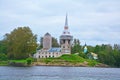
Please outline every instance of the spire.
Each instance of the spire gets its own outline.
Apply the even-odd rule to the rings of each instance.
[[[68,23],[67,16],[67,12],[66,14],[65,25],[65,27],[68,27]]]
[[[87,53],[88,51],[86,42],[85,41],[84,53]]]
[[[87,46],[86,42],[85,41],[85,46]]]
[[[65,24],[63,34],[65,35],[69,35],[70,33],[68,27],[68,23],[67,14],[66,12]]]

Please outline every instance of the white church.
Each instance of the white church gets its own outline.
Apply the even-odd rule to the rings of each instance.
[[[71,47],[73,38],[74,37],[70,34],[68,25],[67,14],[66,16],[64,30],[62,34],[59,39],[60,39],[60,47],[52,47],[52,36],[48,33],[45,34],[43,38],[43,48],[42,49],[37,51],[35,55],[34,53],[34,58],[44,58],[55,57],[59,57],[64,54],[71,54]]]

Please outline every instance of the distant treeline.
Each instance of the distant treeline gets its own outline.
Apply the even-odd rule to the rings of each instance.
[[[87,56],[88,53],[92,52],[97,54],[98,56],[98,60],[96,60],[102,63],[107,64],[113,67],[120,67],[120,45],[118,44],[114,44],[114,46],[112,46],[109,44],[96,45],[95,47],[93,46],[87,46],[88,50],[89,51],[85,54],[83,53],[84,47],[85,46],[80,45],[80,41],[78,39],[74,39],[72,49],[72,53],[79,53],[80,55],[81,56],[85,58],[89,58]]]

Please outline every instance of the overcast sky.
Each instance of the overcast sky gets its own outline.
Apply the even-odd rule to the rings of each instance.
[[[88,45],[105,44],[112,44],[117,43],[115,44],[120,44],[120,0],[0,0],[0,39],[2,39],[4,34],[7,33],[9,33],[14,29],[18,27],[25,26],[29,26],[33,32],[33,33],[38,35],[38,39],[42,36],[47,32],[49,32],[52,36],[57,38],[58,40],[59,38],[59,37],[62,33],[64,28],[66,12],[68,13],[68,24],[71,34],[74,38],[78,38],[81,42],[81,44],[85,44],[85,41]]]

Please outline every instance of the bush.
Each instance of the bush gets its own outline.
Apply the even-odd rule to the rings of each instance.
[[[0,61],[4,61],[8,60],[7,55],[6,55],[2,53],[0,53]]]
[[[87,58],[86,54],[82,53],[79,53],[79,56],[84,58],[87,59]]]
[[[33,60],[33,58],[27,58],[26,61],[27,61],[27,65],[31,65]]]

